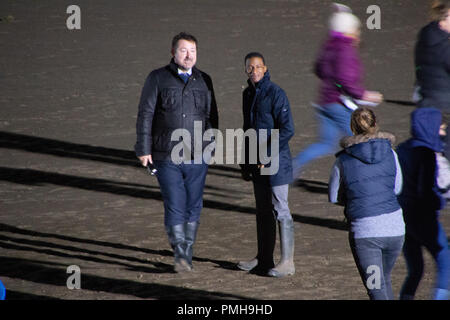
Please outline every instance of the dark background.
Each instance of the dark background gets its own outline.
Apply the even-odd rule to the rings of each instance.
[[[367,299],[348,246],[342,208],[327,203],[327,179],[334,157],[326,157],[310,164],[303,176],[304,186],[290,188],[290,206],[296,225],[296,275],[285,279],[264,278],[234,270],[234,265],[238,260],[253,257],[256,249],[254,202],[251,184],[241,180],[237,165],[211,166],[208,176],[200,230],[194,254],[194,273],[179,275],[172,272],[172,255],[163,226],[163,207],[157,182],[139,166],[133,152],[137,106],[143,82],[150,71],[169,63],[171,38],[180,31],[190,32],[198,38],[198,67],[212,76],[219,108],[221,130],[239,128],[241,124],[241,93],[246,83],[242,60],[248,51],[260,51],[265,55],[272,79],[287,92],[295,121],[296,133],[290,144],[294,155],[316,139],[317,123],[310,102],[316,99],[317,83],[312,67],[318,48],[326,35],[330,1],[206,1],[36,1],[2,0],[0,6],[0,277],[7,288],[9,299],[222,299]],[[409,137],[409,115],[413,108],[409,103],[414,82],[413,49],[417,33],[428,21],[428,1],[407,0],[389,1],[345,1],[366,24],[368,6],[375,3],[381,7],[381,30],[363,29],[361,51],[367,90],[378,90],[395,103],[384,103],[375,109],[381,128],[396,134],[398,143]],[[434,263],[426,253],[426,273],[417,295],[419,299],[429,299],[434,278]],[[66,9],[71,3],[81,7],[81,30],[68,30]],[[68,265],[78,265],[81,269],[81,290],[69,290],[66,286]],[[393,272],[393,287],[396,296],[406,273],[404,260],[401,256]],[[441,215],[448,234],[450,222],[448,209]]]

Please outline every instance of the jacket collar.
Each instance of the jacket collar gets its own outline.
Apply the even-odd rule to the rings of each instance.
[[[439,22],[437,21],[433,21],[423,28],[422,32],[424,36],[421,40],[424,41],[425,45],[429,46],[433,46],[438,44],[444,42],[444,43],[449,40],[450,34],[443,30],[439,27]]]
[[[357,159],[362,162],[368,164],[376,164],[381,162],[385,159],[387,155],[392,149],[392,144],[394,141],[394,135],[384,132],[378,132],[374,134],[358,135],[346,138],[342,142],[344,149],[342,153],[344,152],[350,156]]]
[[[173,58],[170,60],[169,67],[170,70],[173,74],[178,76],[178,71],[179,65],[174,62],[174,58]],[[192,75],[197,75],[198,77],[199,72],[197,68],[194,65],[192,68]]]
[[[363,134],[353,136],[345,137],[341,139],[340,144],[343,149],[348,148],[354,145],[355,145],[367,142],[372,139],[386,139],[390,141],[390,142],[392,146],[395,142],[395,137],[393,134],[386,132],[378,132],[374,134],[361,135]]]
[[[345,33],[338,32],[331,30],[329,34],[330,39],[342,41],[343,42],[352,43],[354,42],[354,38],[351,37],[344,34]]]
[[[269,70],[267,70],[264,75],[262,79],[257,83],[254,86],[250,79],[247,80],[248,85],[252,88],[264,90],[270,83],[270,75]]]

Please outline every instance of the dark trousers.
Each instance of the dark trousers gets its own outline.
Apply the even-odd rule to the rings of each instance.
[[[275,186],[273,187],[268,184],[261,183],[263,184],[253,182],[256,205],[257,236],[258,246],[258,252],[257,257],[259,266],[265,268],[271,268],[274,266],[273,259],[273,255],[276,242],[276,221],[291,220],[292,218],[288,205],[288,196],[289,186],[287,185]]]
[[[391,283],[391,272],[399,255],[400,255],[404,241],[404,236],[388,237],[381,237],[354,239],[351,233],[349,235],[349,241],[352,253],[359,272],[368,294],[371,300],[394,300]]]
[[[435,288],[450,290],[450,252],[448,248],[448,241],[444,229],[437,219],[431,219],[427,221],[422,220],[414,221],[406,221],[406,231],[405,244],[403,250],[407,265],[408,270],[408,274],[401,291],[401,295],[414,296],[424,271],[424,264],[422,250],[423,246],[430,252],[436,263],[437,274]]]
[[[159,184],[164,203],[165,214],[164,219],[165,226],[171,226],[200,220],[200,215],[203,205],[203,192],[208,168],[207,164],[175,164],[170,161],[159,161],[155,160],[154,164],[157,170],[156,174]]]

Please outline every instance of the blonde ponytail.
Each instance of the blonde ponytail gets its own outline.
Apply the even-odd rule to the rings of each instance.
[[[363,135],[373,135],[378,132],[378,128],[375,115],[371,109],[363,107],[364,108],[359,108],[352,113],[351,122],[351,128],[352,132],[356,135],[362,134]]]

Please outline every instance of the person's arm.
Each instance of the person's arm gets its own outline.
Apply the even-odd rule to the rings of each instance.
[[[289,102],[287,97],[284,91],[280,89],[274,102],[275,128],[279,130],[279,147],[288,144],[289,140],[293,137],[295,131],[293,119]]]
[[[328,198],[329,202],[336,204],[343,205],[345,204],[344,195],[344,191],[342,187],[341,170],[341,165],[339,159],[336,159],[336,160],[332,168],[329,179],[328,188]]]
[[[437,165],[438,174],[437,183],[439,189],[444,192],[450,189],[450,163],[445,156],[441,153],[436,153]]]
[[[362,77],[360,67],[360,62],[359,62],[355,52],[353,52],[355,49],[349,47],[341,50],[336,53],[334,68],[335,74],[335,79],[336,85],[340,86],[340,88],[344,94],[348,95],[356,99],[362,99],[364,95],[365,90],[361,83]]]
[[[244,138],[242,142],[241,156],[242,158],[241,159],[242,163],[238,163],[241,169],[241,173],[242,177],[245,181],[250,181],[252,178],[249,162],[249,158],[248,151],[249,153],[248,139]],[[247,89],[243,91],[242,96],[242,110],[243,122],[242,127],[244,132],[244,134],[246,130],[250,128],[250,124],[248,123],[249,119],[246,118],[248,110],[246,110],[247,105],[246,96],[248,94],[248,90]]]
[[[275,132],[267,132],[267,138],[262,138],[259,136],[259,150],[270,149],[270,170],[262,169],[261,174],[273,174],[279,171],[279,154],[280,150],[285,149],[288,145],[289,141],[294,134],[294,126],[293,119],[291,114],[289,102],[285,93],[281,88],[276,88],[273,92],[272,108],[271,113],[273,121],[273,129],[278,130]],[[259,163],[257,168],[265,168],[268,163]],[[272,150],[272,148],[276,148],[276,143],[278,143],[278,154],[275,154],[276,150]]]
[[[420,169],[418,173],[418,187],[417,191],[420,199],[422,199],[424,204],[429,208],[436,211],[442,209],[445,205],[445,201],[438,190],[437,186],[436,175],[437,166],[436,157],[434,151],[428,149],[424,150],[424,148],[421,153]]]
[[[208,97],[207,116],[206,123],[206,130],[211,128],[216,129],[218,129],[219,124],[219,120],[218,109],[216,101],[215,96],[212,80],[209,75],[208,75],[204,73],[202,75],[207,86],[209,92]]]
[[[443,56],[444,56],[446,60],[444,61],[445,67],[448,73],[450,74],[450,39],[446,44],[444,53],[445,52]]]
[[[143,166],[146,166],[148,162],[152,163],[152,124],[159,92],[158,84],[158,80],[155,72],[150,73],[145,82],[141,95],[138,111],[136,126],[137,139],[135,147],[136,156],[139,158]]]
[[[401,193],[403,185],[403,177],[401,167],[399,162],[397,153],[393,150],[392,151],[394,156],[396,167],[395,185],[394,190],[395,194],[398,195]]]
[[[365,90],[362,84],[362,72],[360,69],[360,64],[359,59],[354,51],[354,49],[349,47],[344,49],[337,53],[337,56],[335,62],[335,85],[338,86],[342,93],[351,97],[354,99],[366,101],[378,104],[383,101],[383,96],[380,92]]]

